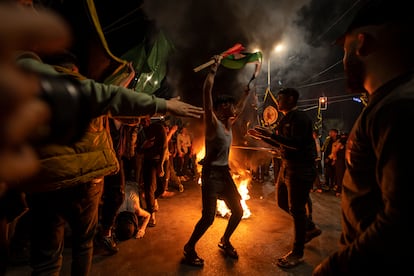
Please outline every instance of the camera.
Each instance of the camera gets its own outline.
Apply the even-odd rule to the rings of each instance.
[[[35,144],[45,144],[49,143],[62,144],[70,144],[76,142],[84,135],[92,118],[90,110],[90,101],[83,91],[80,81],[67,75],[58,76],[54,75],[40,74],[39,76],[41,91],[39,96],[41,100],[47,103],[51,111],[51,117],[48,125],[44,126],[40,132],[31,140]]]

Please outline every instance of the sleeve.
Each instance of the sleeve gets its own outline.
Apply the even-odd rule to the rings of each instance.
[[[414,156],[414,147],[410,146],[412,138],[406,131],[414,119],[413,100],[404,99],[397,104],[390,105],[377,111],[375,115],[369,115],[374,119],[369,120],[366,129],[374,155],[376,183],[371,184],[373,190],[369,191],[364,183],[364,190],[360,189],[361,193],[375,193],[376,198],[375,205],[371,207],[378,209],[373,215],[372,219],[359,222],[361,227],[358,236],[347,244],[324,260],[319,267],[319,273],[314,275],[359,275],[363,271],[370,272],[367,274],[383,274],[391,269],[396,274],[403,267],[408,268],[412,259],[410,254],[405,254],[406,247],[413,244],[413,237],[411,228],[412,206],[412,162],[407,161],[407,156]]]
[[[91,103],[91,113],[98,116],[107,114],[113,117],[132,117],[159,114],[165,114],[167,110],[166,99],[158,98],[153,95],[137,92],[120,86],[101,84],[89,79],[82,81],[82,86],[84,89],[84,93],[87,93]]]
[[[122,117],[137,117],[146,115],[163,114],[167,113],[167,105],[165,99],[156,97],[145,93],[139,92],[119,86],[100,83],[90,79],[85,79],[80,81],[81,83],[81,93],[88,99],[89,103],[90,113],[92,117],[98,117],[102,115],[109,115],[113,117],[121,116]],[[17,61],[17,64],[22,68],[31,71],[35,73],[60,76],[65,75],[56,71],[53,66],[41,62],[32,58],[22,58]],[[68,75],[68,77],[74,77],[69,75]]]
[[[301,112],[297,111],[290,119],[291,128],[290,129],[290,133],[283,133],[283,130],[279,131],[281,135],[273,133],[271,137],[275,142],[286,148],[297,150],[303,148],[304,145],[307,145],[307,141],[308,133],[311,133],[312,126],[312,122],[307,116],[307,115]]]

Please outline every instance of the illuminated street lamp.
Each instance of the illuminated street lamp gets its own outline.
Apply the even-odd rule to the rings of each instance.
[[[270,61],[271,59],[269,55],[268,62],[268,88],[270,89],[271,80],[270,77],[271,70],[270,69]],[[282,44],[278,44],[274,47],[273,51],[277,53],[281,52],[284,48],[284,45]]]
[[[320,97],[319,98],[319,109],[322,110],[327,110],[328,101],[326,96],[322,96]]]

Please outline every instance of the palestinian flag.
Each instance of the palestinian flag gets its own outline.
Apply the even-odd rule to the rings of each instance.
[[[221,62],[221,65],[227,68],[232,69],[239,69],[243,68],[246,64],[251,63],[256,64],[256,67],[251,79],[250,79],[249,83],[257,77],[260,71],[262,62],[262,53],[260,52],[249,53],[243,52],[238,52],[240,53],[236,53],[228,55],[223,58]]]
[[[227,68],[232,69],[240,69],[244,67],[247,63],[252,63],[261,64],[262,60],[262,54],[261,52],[249,53],[244,53],[240,52],[240,53],[231,54],[227,56],[222,59],[221,64],[222,65]]]

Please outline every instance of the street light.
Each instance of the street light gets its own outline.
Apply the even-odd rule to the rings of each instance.
[[[327,110],[327,107],[328,101],[326,96],[323,96],[319,97],[319,109],[322,110]]]
[[[270,89],[271,80],[270,77],[270,62],[271,58],[269,54],[268,61],[268,88]],[[281,44],[277,44],[274,48],[273,51],[277,53],[281,52],[284,48],[284,45],[280,43]]]

